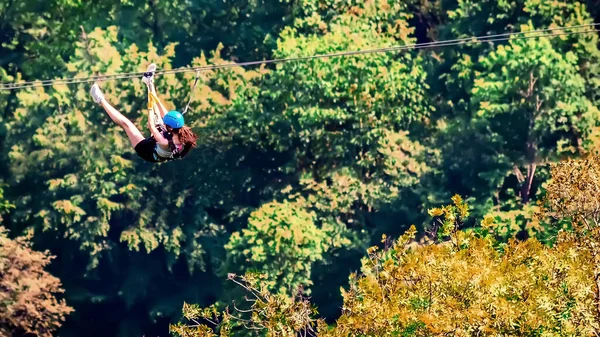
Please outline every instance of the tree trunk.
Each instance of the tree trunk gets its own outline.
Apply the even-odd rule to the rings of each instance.
[[[532,184],[537,166],[536,162],[537,152],[535,129],[535,122],[541,111],[543,100],[541,100],[538,94],[534,95],[535,89],[535,84],[537,83],[537,79],[531,71],[530,74],[530,78],[529,87],[526,93],[523,94],[524,98],[531,99],[535,97],[534,108],[530,110],[526,148],[527,174],[525,181],[523,181],[521,188],[521,197],[523,204],[529,203]]]
[[[521,195],[523,204],[527,204],[529,202],[532,183],[537,166],[538,165],[534,162],[530,162],[527,168],[527,177],[525,181],[523,183],[521,190]]]

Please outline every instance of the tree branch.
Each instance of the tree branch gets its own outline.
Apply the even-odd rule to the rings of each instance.
[[[539,95],[535,95],[535,106],[534,110],[530,112],[529,117],[528,134],[526,144],[526,157],[528,162],[527,173],[527,177],[521,189],[521,197],[523,204],[527,204],[529,201],[529,197],[533,180],[537,166],[536,161],[536,157],[537,151],[536,147],[534,130],[535,124],[535,120],[541,108],[543,101],[539,99]],[[530,72],[530,76],[528,92],[528,97],[532,96],[535,89],[535,85],[537,81],[532,72]]]
[[[94,62],[92,55],[90,51],[90,44],[86,33],[83,26],[81,25],[80,24],[80,28],[82,32],[81,37],[84,44],[84,54],[87,61],[88,61],[90,66],[93,66]],[[97,76],[99,72],[95,71],[92,73]]]
[[[525,177],[523,175],[521,171],[518,167],[519,166],[515,165],[513,167],[513,171],[519,183],[521,184],[525,181]]]
[[[600,322],[600,272],[599,274],[596,270],[595,280],[596,290],[595,294],[596,306],[596,318],[597,322]]]

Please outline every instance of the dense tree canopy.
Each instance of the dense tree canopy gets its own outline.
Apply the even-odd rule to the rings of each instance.
[[[184,160],[155,166],[139,160],[124,133],[89,96],[90,83],[57,85],[0,92],[0,213],[12,243],[30,235],[33,248],[56,256],[46,269],[61,281],[66,301],[74,310],[57,332],[60,336],[166,336],[170,323],[181,336],[191,332],[179,323],[184,302],[187,318],[211,317],[201,307],[220,312],[234,299],[242,310],[254,308],[262,313],[254,318],[233,310],[218,317],[222,335],[231,321],[230,335],[248,335],[244,324],[286,335],[303,328],[325,336],[446,333],[541,334],[553,330],[582,335],[597,326],[594,285],[584,278],[598,274],[585,238],[568,232],[583,226],[595,239],[596,200],[565,171],[586,166],[582,179],[596,179],[591,160],[577,161],[600,146],[600,56],[598,35],[583,26],[570,35],[549,34],[543,37],[410,50],[201,71],[196,91],[191,92],[194,72],[155,76],[160,99],[171,109],[181,109],[193,97],[185,122],[199,135],[198,146]],[[600,22],[598,1],[536,0],[486,1],[464,0],[427,0],[145,1],[22,1],[0,0],[0,79],[1,83],[143,71],[153,62],[162,70],[388,47],[490,34],[512,33]],[[146,89],[140,79],[99,81],[106,98],[146,134]],[[448,317],[471,317],[461,326],[452,325]],[[367,250],[386,234],[385,249]],[[535,307],[543,292],[552,305]],[[244,302],[246,291],[254,291],[254,302]],[[283,317],[293,323],[277,327]],[[358,324],[368,316],[372,325]],[[401,282],[397,275],[413,275]],[[452,197],[456,204],[443,208]]]
[[[547,212],[558,218],[569,218],[578,229],[571,232],[560,232],[553,247],[545,246],[535,238],[524,241],[510,239],[507,243],[496,240],[493,235],[497,223],[490,216],[479,222],[477,232],[460,228],[470,214],[469,206],[458,196],[453,197],[453,204],[429,210],[437,224],[433,243],[416,242],[416,229],[413,225],[403,236],[391,243],[384,237],[381,243],[387,243],[383,250],[378,246],[371,247],[362,261],[361,274],[351,274],[349,289],[341,289],[344,299],[343,312],[332,327],[327,326],[323,320],[315,318],[316,310],[305,297],[289,298],[285,301],[264,289],[262,278],[251,274],[238,280],[233,275],[228,278],[242,287],[251,297],[251,308],[244,312],[234,306],[236,314],[186,305],[183,309],[184,317],[195,325],[178,324],[170,327],[177,336],[227,336],[237,328],[256,329],[270,336],[291,336],[299,333],[322,336],[442,336],[450,334],[459,336],[496,335],[542,336],[559,334],[576,336],[593,335],[600,327],[600,288],[597,282],[600,272],[600,262],[597,251],[600,229],[598,225],[597,188],[598,156],[581,160],[571,160],[552,167],[552,178],[541,216]],[[575,168],[578,172],[574,178],[571,174]],[[217,326],[214,331],[207,322]]]

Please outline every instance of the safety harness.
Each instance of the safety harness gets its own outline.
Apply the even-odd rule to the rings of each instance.
[[[155,148],[154,154],[154,158],[159,161],[167,161],[175,159],[180,157],[181,153],[173,141],[173,135],[169,132],[167,130],[162,118],[158,112],[156,106],[157,102],[160,102],[159,98],[152,93],[153,92],[148,91],[148,110],[155,115],[156,127],[163,137],[168,141],[171,152],[171,157],[165,157],[158,155]],[[159,146],[158,144],[155,146]]]
[[[159,131],[166,140],[167,138],[167,140],[172,153],[171,158],[179,157],[177,156],[181,153],[180,152],[176,145],[173,141],[173,135],[169,132],[168,132],[164,126],[165,125],[158,125],[157,127]]]
[[[162,118],[158,112],[156,108],[157,101],[158,103],[161,100],[148,89],[148,108],[150,112],[154,114],[157,128],[164,138],[168,140],[169,145],[171,152],[170,157],[166,158],[158,155],[156,147],[154,151],[154,156],[155,160],[160,161],[166,161],[173,160],[182,156],[187,152],[185,146],[183,148],[181,152],[173,141],[173,135],[169,132],[167,130]],[[196,76],[191,90],[189,99],[187,104],[183,110],[182,114],[185,115],[189,108],[191,102],[194,96],[195,90],[197,86],[199,80],[200,74],[200,70],[196,69]],[[159,146],[158,144],[155,146]]]

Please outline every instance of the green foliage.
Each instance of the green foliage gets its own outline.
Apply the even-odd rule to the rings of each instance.
[[[75,43],[88,32],[98,28],[106,29],[111,25],[119,26],[119,40],[127,44],[137,44],[145,47],[149,41],[161,49],[174,42],[178,44],[178,65],[186,65],[203,50],[213,50],[221,43],[226,43],[228,54],[244,59],[268,56],[272,44],[264,44],[264,40],[277,33],[285,23],[290,10],[289,1],[282,1],[266,6],[261,2],[241,0],[224,4],[208,0],[196,1],[153,1],[131,0],[123,1],[107,0],[90,3],[66,0],[41,2],[33,0],[18,1],[8,0],[0,5],[1,31],[3,38],[1,50],[0,66],[15,76],[20,73],[27,79],[61,76],[67,68],[68,59],[78,50]]]
[[[233,105],[220,119],[215,119],[215,128],[225,128],[247,147],[255,148],[262,152],[269,151],[280,163],[278,169],[266,171],[282,180],[277,186],[284,194],[300,194],[322,211],[337,215],[341,213],[359,213],[388,204],[397,197],[401,189],[415,185],[428,167],[425,163],[426,149],[411,137],[411,132],[419,133],[431,108],[424,99],[427,87],[423,83],[425,75],[419,57],[411,54],[394,55],[382,53],[351,57],[337,57],[329,59],[280,64],[260,82],[262,92],[252,91],[234,100]],[[316,13],[307,18],[298,18],[293,27],[286,28],[281,34],[274,57],[282,58],[378,47],[413,42],[409,35],[411,31],[403,20],[399,19],[392,25],[383,26],[383,22],[395,17],[408,17],[401,11],[402,5],[389,6],[384,3],[368,3],[357,7],[348,13],[336,14],[327,22]],[[319,27],[316,34],[302,33],[306,25]],[[333,199],[333,207],[322,208]],[[346,196],[358,197],[358,203]],[[382,13],[381,19],[377,21],[377,13]]]
[[[4,189],[6,186],[6,184],[0,184],[0,220],[1,218],[1,214],[5,213],[10,210],[14,208],[14,206],[10,201],[6,199],[4,193]]]
[[[431,108],[424,99],[427,91],[420,56],[408,54],[393,55],[389,53],[281,64],[252,81],[259,89],[238,87],[230,105],[210,117],[207,127],[214,134],[218,134],[230,151],[245,149],[239,161],[261,175],[270,183],[260,190],[261,181],[252,176],[246,179],[247,190],[257,190],[265,201],[290,198],[302,208],[315,213],[315,219],[332,238],[331,244],[338,247],[363,244],[368,240],[363,233],[352,233],[347,227],[360,229],[370,225],[367,214],[390,206],[403,191],[418,184],[422,175],[429,170],[425,160],[430,151],[414,139],[422,131]],[[348,4],[338,3],[340,7],[321,16],[316,13],[306,16],[298,14],[293,26],[282,31],[274,56],[281,58],[412,43],[411,30],[403,19],[408,17],[402,4],[388,5],[382,2],[359,4],[349,12],[342,10]],[[305,6],[317,5],[311,2]]]
[[[8,227],[17,234],[33,231],[35,244],[57,256],[51,267],[65,282],[66,298],[77,310],[60,332],[60,336],[164,335],[185,301],[189,319],[200,320],[198,309],[239,297],[219,280],[228,272],[262,271],[261,279],[246,279],[241,289],[260,292],[260,307],[244,304],[262,314],[256,327],[276,335],[290,335],[309,326],[317,331],[307,300],[290,296],[301,286],[311,293],[328,323],[335,321],[343,301],[338,287],[347,287],[347,305],[360,282],[347,286],[347,275],[358,266],[360,255],[384,233],[399,235],[413,222],[426,243],[432,235],[443,248],[416,248],[405,255],[423,261],[430,258],[437,266],[421,265],[411,270],[446,278],[437,285],[449,295],[459,291],[483,297],[489,306],[504,302],[486,283],[478,294],[465,287],[465,263],[480,267],[474,275],[521,275],[501,263],[521,263],[504,255],[504,242],[513,237],[535,237],[549,247],[511,243],[518,250],[554,254],[559,229],[573,229],[571,217],[539,216],[541,209],[533,202],[553,193],[548,165],[563,156],[577,156],[600,145],[598,122],[599,55],[597,34],[585,34],[487,44],[470,44],[426,50],[327,58],[249,68],[236,67],[202,72],[187,120],[200,136],[198,145],[184,161],[155,166],[139,161],[125,135],[89,97],[89,84],[0,92],[0,145],[2,149],[0,208]],[[434,40],[589,23],[598,12],[593,2],[539,0],[489,1],[296,0],[267,4],[261,1],[103,1],[91,3],[67,0],[43,2],[10,0],[0,4],[0,82],[140,71],[154,61],[162,71],[182,66],[202,66],[274,57],[292,57],[403,45]],[[406,296],[401,303],[378,297],[373,310],[355,306],[374,319],[373,331],[396,323],[398,335],[421,334],[434,326],[445,331],[444,320],[455,312],[439,310],[438,326],[417,316],[384,316],[387,309],[413,313],[433,308],[426,296]],[[139,79],[100,82],[108,100],[145,131],[145,88]],[[158,92],[168,108],[181,108],[187,101],[194,73],[156,77]],[[229,334],[245,334],[243,325],[257,318],[239,312],[217,317],[223,326],[235,321]],[[331,327],[331,333],[358,332],[364,319],[344,310],[345,326]],[[365,279],[381,280],[381,268],[364,265]],[[381,281],[374,292],[389,286],[400,291],[426,291]],[[303,308],[294,326],[287,323],[298,304]],[[471,260],[463,252],[489,254],[480,262]],[[435,298],[451,307],[463,299]],[[436,218],[432,223],[424,214],[430,207]],[[522,280],[539,282],[535,272]],[[499,279],[492,287],[513,286]],[[481,228],[467,214],[484,221]],[[442,205],[456,194],[454,205]],[[370,294],[366,286],[354,294]],[[200,335],[213,333],[205,325]],[[395,250],[387,250],[386,262]],[[548,327],[559,321],[545,320]]]
[[[473,72],[469,67],[476,67],[480,71],[474,72],[472,94],[473,113],[466,131],[481,141],[478,145],[485,148],[484,153],[494,156],[495,165],[482,165],[478,174],[489,181],[496,209],[481,210],[479,215],[483,216],[488,213],[508,225],[502,235],[523,233],[549,239],[554,231],[542,234],[549,223],[545,221],[541,224],[531,218],[533,208],[526,204],[535,197],[544,178],[539,172],[539,168],[544,169],[543,165],[565,156],[579,155],[594,142],[593,134],[598,120],[598,111],[585,96],[585,80],[578,72],[578,60],[574,53],[561,54],[552,45],[550,39],[541,38],[525,40],[513,40],[506,46],[500,46],[494,51],[481,57],[477,64],[462,64],[455,66],[465,72]]]
[[[523,143],[527,122],[521,123],[515,128],[516,119],[495,119],[496,124],[488,124],[487,115],[481,128],[475,127],[475,121],[483,121],[477,114],[483,110],[479,103],[492,97],[483,97],[477,80],[490,79],[490,73],[496,74],[490,85],[496,96],[497,108],[505,108],[517,113],[512,115],[505,111],[496,117],[519,116],[520,121],[528,115],[517,110],[532,104],[526,100],[523,104],[515,104],[518,93],[510,90],[520,89],[526,91],[530,70],[543,82],[543,77],[553,78],[555,84],[548,83],[551,99],[576,103],[566,108],[550,102],[548,108],[570,110],[551,115],[575,120],[555,122],[551,119],[536,119],[552,126],[542,143],[537,145],[538,165],[552,159],[551,154],[580,151],[591,143],[590,132],[596,133],[597,83],[598,47],[596,34],[572,34],[547,39],[512,40],[507,42],[467,44],[463,46],[436,50],[429,60],[430,80],[438,109],[435,117],[441,132],[434,140],[442,152],[441,173],[429,184],[442,187],[449,192],[435,193],[436,204],[455,193],[471,196],[475,202],[472,210],[480,217],[491,211],[520,211],[524,206],[519,203],[528,188],[530,199],[535,196],[546,178],[540,172],[545,169],[539,165],[536,170],[525,162],[527,152]],[[439,1],[440,24],[430,32],[440,39],[528,31],[534,29],[555,28],[593,23],[587,7],[578,1],[553,1],[523,0],[495,2],[491,1]],[[558,67],[566,74],[540,73],[538,67],[548,70]],[[558,83],[569,88],[566,98],[557,88]],[[491,61],[492,54],[497,62],[484,64],[482,60]],[[577,28],[571,32],[580,32],[588,28]],[[526,55],[528,51],[544,58]],[[504,134],[496,133],[501,124]],[[531,136],[542,136],[539,130]],[[543,65],[541,59],[552,62]],[[556,129],[567,125],[567,130]],[[490,94],[487,88],[483,95]]]
[[[145,241],[149,252],[156,247],[155,241],[170,240],[172,229],[158,225],[155,234],[139,232],[135,241],[130,233],[151,219],[152,205],[140,204],[146,187],[142,183],[154,182],[159,183],[160,179],[152,178],[148,179],[135,174],[132,160],[118,155],[130,144],[121,135],[122,130],[108,123],[107,119],[88,98],[87,88],[80,87],[74,89],[63,86],[56,86],[48,89],[38,88],[18,92],[20,106],[14,112],[14,119],[9,125],[10,131],[6,142],[14,144],[9,154],[12,164],[12,176],[18,186],[24,190],[15,214],[17,219],[34,224],[44,230],[60,230],[65,237],[80,240],[83,249],[89,251],[92,258],[91,267],[97,264],[97,254],[108,247],[107,236],[113,214],[126,209],[141,213],[137,224],[133,223],[130,230],[126,230],[122,236],[134,248],[138,242]],[[93,71],[112,72],[129,71],[145,58],[155,56],[141,52],[136,59],[123,58],[112,45],[116,42],[116,29],[105,32],[98,30],[88,35],[88,41],[81,45],[81,53],[68,66],[74,75]],[[142,89],[139,82],[119,89],[108,85],[103,88],[110,100],[117,91],[125,90],[142,95]],[[87,57],[94,59],[93,66],[87,61]],[[135,107],[119,107],[126,111]],[[137,47],[131,46],[131,54]],[[132,154],[133,148],[126,151]],[[163,58],[168,61],[168,54]]]
[[[241,189],[248,176],[243,169],[235,167],[236,154],[219,152],[223,147],[215,141],[223,130],[202,133],[203,143],[189,156],[187,168],[171,165],[151,166],[138,161],[126,137],[89,97],[88,84],[0,93],[3,155],[8,201],[16,205],[10,216],[11,226],[19,233],[35,227],[35,241],[60,256],[54,264],[60,274],[70,276],[67,295],[81,313],[62,330],[62,334],[140,335],[144,329],[153,330],[172,315],[183,300],[198,302],[213,299],[220,286],[214,283],[203,292],[189,285],[200,283],[211,284],[212,270],[219,266],[224,243],[229,235],[224,228],[229,212],[247,207],[246,197],[232,192]],[[132,0],[124,2],[103,2],[91,4],[69,1],[48,2],[12,1],[0,5],[2,45],[0,61],[2,82],[25,79],[85,76],[101,73],[140,72],[150,62],[156,62],[160,69],[170,69],[177,65],[202,65],[223,63],[219,53],[224,49],[231,58],[250,59],[270,54],[270,44],[261,44],[266,36],[277,31],[289,6],[285,1],[265,8],[260,2],[217,4],[213,2],[149,2]],[[216,110],[223,109],[248,83],[254,72],[233,69],[203,73],[193,104],[186,117],[197,131]],[[145,130],[145,87],[139,80],[100,83],[107,99]],[[187,99],[194,74],[157,77],[158,91],[169,108],[180,108]],[[210,59],[199,51],[217,49]],[[95,279],[103,280],[103,286],[96,286]]]
[[[574,34],[570,35],[494,43],[470,44],[457,48],[443,48],[431,59],[430,68],[436,81],[431,81],[439,104],[436,118],[441,132],[433,139],[442,152],[440,167],[433,169],[444,172],[432,178],[429,186],[445,186],[430,199],[437,201],[456,193],[469,196],[474,202],[473,211],[476,216],[482,217],[491,212],[507,212],[505,219],[512,218],[514,211],[523,215],[529,213],[527,203],[537,198],[547,177],[545,163],[555,161],[564,156],[577,155],[597,145],[597,111],[594,69],[598,63],[597,34]],[[533,29],[552,28],[593,23],[586,8],[579,2],[524,1],[494,2],[451,1],[443,2],[441,6],[449,10],[438,33],[441,38],[449,38],[500,33],[529,31]],[[523,233],[528,231],[526,221],[512,222]],[[538,111],[535,96],[539,94]]]
[[[435,235],[436,241],[447,240],[448,237],[455,233],[463,225],[464,221],[469,215],[469,207],[459,195],[456,195],[452,197],[453,205],[448,205],[441,208],[434,208],[429,211],[429,216],[438,217],[436,226],[433,231]]]
[[[553,244],[559,232],[565,230],[567,231],[572,229],[571,221],[567,219],[555,219],[546,215],[541,214],[542,209],[538,206],[530,203],[519,208],[515,207],[511,210],[504,211],[500,210],[493,210],[486,214],[484,221],[494,223],[494,228],[489,230],[498,238],[503,241],[507,241],[512,238],[535,238],[539,241],[546,244]]]
[[[281,203],[273,202],[263,205],[251,214],[248,220],[248,228],[232,234],[226,248],[229,262],[226,266],[228,271],[235,272],[243,272],[253,270],[266,274],[265,286],[275,292],[291,294],[300,287],[308,288],[311,284],[311,268],[312,264],[323,259],[323,254],[329,249],[325,233],[315,225],[315,212],[307,212],[297,205],[286,202]],[[305,293],[310,294],[310,289],[306,289]]]
[[[574,53],[561,54],[554,50],[548,39],[513,40],[507,47],[501,46],[478,61],[484,70],[474,78],[473,102],[478,108],[473,120],[481,131],[488,130],[492,142],[497,144],[510,161],[520,166],[531,161],[543,162],[549,159],[578,152],[578,147],[585,144],[598,112],[583,95],[585,90],[584,81],[577,71],[577,58]]]
[[[73,293],[79,305],[90,305],[86,300],[110,304],[115,298],[123,303],[123,310],[127,312],[146,302],[157,287],[156,279],[163,280],[163,286],[171,284],[174,273],[183,273],[189,282],[196,283],[195,278],[208,275],[198,273],[212,268],[206,264],[215,256],[207,256],[207,248],[217,254],[224,244],[214,247],[224,234],[222,224],[216,223],[204,209],[228,199],[227,188],[217,187],[219,183],[228,184],[227,175],[201,174],[192,163],[186,171],[174,165],[151,166],[138,160],[126,136],[90,98],[88,86],[56,86],[18,91],[19,106],[12,111],[11,119],[7,124],[6,144],[10,144],[10,194],[19,196],[11,215],[12,227],[22,230],[35,229],[37,239],[60,256],[59,265],[77,264],[77,273],[91,279],[100,277],[112,285],[95,293],[91,291],[83,296]],[[148,52],[139,51],[136,45],[127,46],[125,54],[120,54],[116,28],[107,31],[97,30],[88,34],[68,66],[71,76],[85,76],[96,71],[106,73],[138,71],[146,66],[149,59],[169,70],[174,51],[172,44],[160,54],[151,44]],[[141,80],[101,83],[108,100],[140,126],[145,125],[145,93]],[[198,301],[205,295],[188,287],[179,289],[174,288],[148,306],[150,310],[114,324],[124,334],[137,331],[145,321],[156,323],[163,313],[173,314],[175,300],[186,298]],[[184,103],[194,76],[189,74],[178,78],[157,78],[161,97],[171,109]],[[202,123],[201,109],[224,95],[218,91],[206,90],[192,105],[188,115],[193,127]],[[188,160],[213,161],[215,151],[207,144],[201,154]],[[141,258],[150,254],[161,256],[151,263]],[[69,267],[61,271],[68,274],[76,272]],[[232,77],[225,72],[212,77]],[[181,262],[187,266],[186,271],[176,266]],[[194,62],[208,62],[203,55]],[[218,52],[210,62],[219,62]],[[113,267],[117,262],[124,264],[119,268]]]

